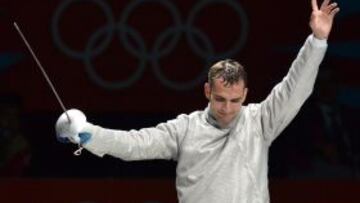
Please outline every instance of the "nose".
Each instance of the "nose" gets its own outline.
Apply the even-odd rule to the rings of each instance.
[[[222,112],[226,114],[229,113],[230,113],[231,109],[231,105],[230,107],[231,103],[229,102],[224,102],[224,104],[222,106]]]

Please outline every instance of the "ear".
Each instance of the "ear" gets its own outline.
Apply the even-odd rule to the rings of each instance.
[[[248,91],[248,88],[245,88],[244,91],[243,97],[242,98],[242,102],[240,103],[244,103],[246,99]]]
[[[204,85],[204,91],[205,97],[209,100],[210,100],[211,90],[210,85],[207,81]]]

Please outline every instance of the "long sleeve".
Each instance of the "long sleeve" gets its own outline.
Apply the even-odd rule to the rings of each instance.
[[[135,160],[158,159],[172,159],[177,160],[179,151],[179,145],[181,137],[183,137],[187,130],[188,124],[187,116],[183,115],[179,115],[176,119],[160,124],[155,127],[136,130],[125,131],[108,129],[93,125],[89,123],[84,131],[90,132],[92,135],[91,139],[83,147],[98,156],[102,156],[106,154],[125,160]]]
[[[284,129],[295,116],[305,101],[310,95],[313,89],[320,64],[325,54],[327,46],[327,42],[324,40],[319,40],[310,35],[303,46],[300,50],[296,58],[293,62],[287,75],[283,79],[282,81],[275,86],[267,98],[260,104],[262,133],[266,141],[270,144]]]

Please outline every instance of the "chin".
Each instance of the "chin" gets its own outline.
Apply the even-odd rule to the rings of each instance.
[[[222,126],[227,126],[231,123],[232,119],[230,120],[223,121],[225,120],[223,120],[219,122]]]
[[[234,115],[229,116],[231,115],[224,116],[220,114],[217,114],[216,119],[219,121],[217,122],[222,124],[220,125],[227,125],[231,123],[235,117]]]

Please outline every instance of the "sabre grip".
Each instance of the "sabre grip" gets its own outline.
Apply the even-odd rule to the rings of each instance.
[[[56,137],[59,142],[65,143],[69,143],[69,142],[82,145],[89,141],[91,137],[91,133],[87,132],[84,131],[85,127],[87,124],[87,122],[85,114],[79,110],[75,109],[71,109],[61,114],[56,123],[55,127],[56,133]]]

